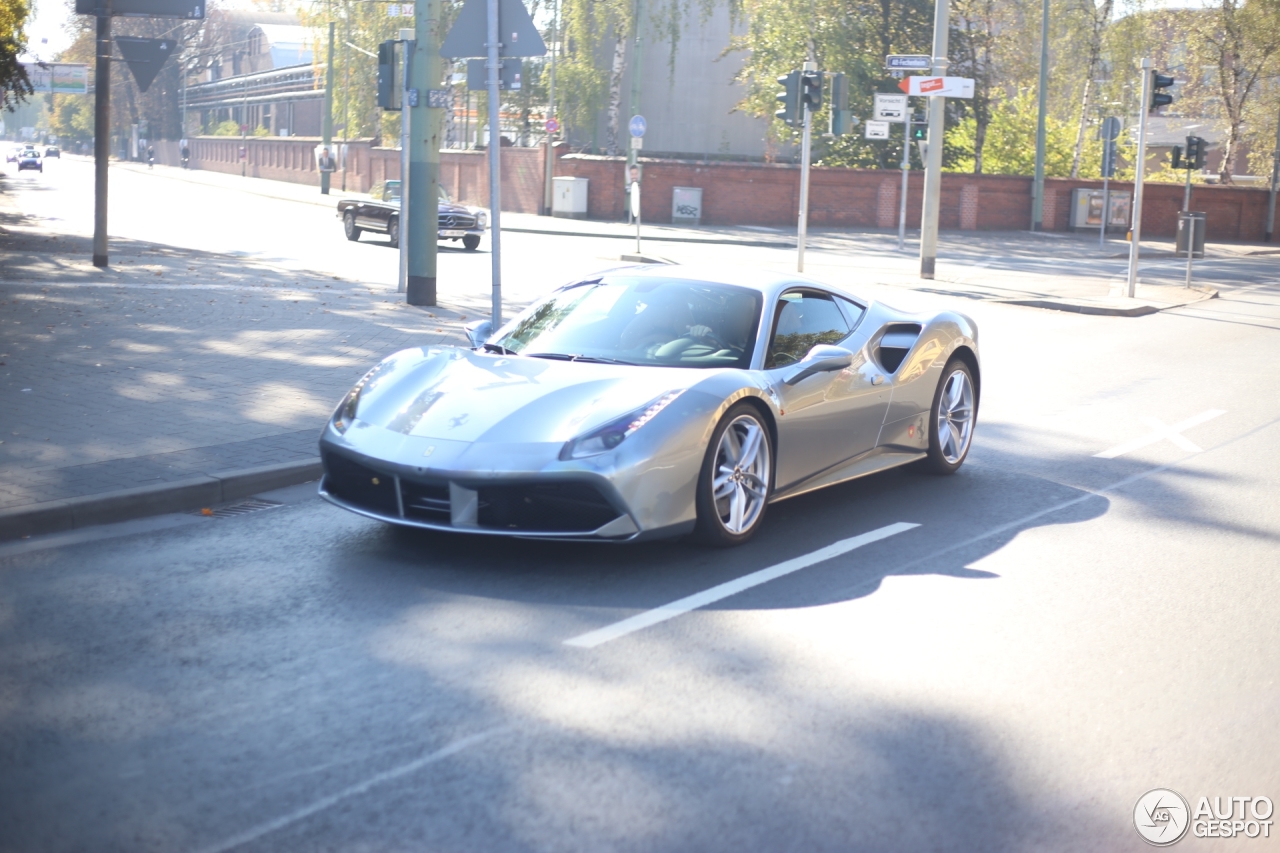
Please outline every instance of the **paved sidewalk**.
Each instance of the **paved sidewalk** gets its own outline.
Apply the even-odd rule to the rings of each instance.
[[[128,489],[170,483],[292,461],[315,460],[318,434],[337,400],[378,358],[409,345],[464,342],[465,315],[447,308],[419,309],[404,305],[394,294],[318,273],[302,274],[219,256],[116,239],[112,240],[113,264],[107,271],[92,267],[89,239],[52,233],[16,213],[0,191],[0,395],[8,404],[0,408],[0,513]]]

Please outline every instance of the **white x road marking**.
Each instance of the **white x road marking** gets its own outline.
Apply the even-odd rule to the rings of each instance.
[[[1167,439],[1180,448],[1189,452],[1202,452],[1201,448],[1180,433],[1225,414],[1224,410],[1211,409],[1172,426],[1167,425],[1158,419],[1149,417],[1142,421],[1154,431],[1149,434],[1096,454],[1095,458],[1111,459]]]

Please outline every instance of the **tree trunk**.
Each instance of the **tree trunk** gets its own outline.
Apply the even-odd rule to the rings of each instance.
[[[1077,134],[1070,177],[1077,180],[1080,176],[1080,164],[1084,143],[1092,85],[1092,78],[1095,64],[1092,57],[1089,66],[1089,75],[1085,82]]]
[[[974,158],[974,174],[982,174],[983,164],[983,150],[989,122],[989,118],[983,118],[975,117],[975,135]]]
[[[620,108],[622,76],[625,66],[626,41],[623,27],[619,24],[610,78],[607,115],[608,117],[606,143],[608,155],[615,156],[619,154],[618,140],[619,136]]]
[[[1219,175],[1219,185],[1232,185],[1233,165],[1239,150],[1241,131],[1243,120],[1239,117],[1232,117],[1221,164]]]

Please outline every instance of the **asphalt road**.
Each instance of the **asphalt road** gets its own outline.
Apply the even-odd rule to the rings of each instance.
[[[774,505],[759,538],[743,549],[713,552],[682,541],[623,547],[517,542],[393,530],[321,503],[305,486],[269,496],[283,505],[232,518],[174,516],[0,546],[0,851],[772,850],[1145,851],[1132,822],[1135,803],[1149,788],[1168,787],[1187,797],[1279,796],[1280,504],[1279,275],[1256,263],[1221,300],[1137,319],[1091,317],[966,301],[956,306],[978,319],[984,358],[983,399],[974,451],[960,474],[946,479],[893,471]],[[900,523],[919,525],[674,618],[587,649],[565,641],[843,540]],[[517,268],[600,263],[593,241],[510,240]],[[1183,839],[1178,850],[1276,850],[1273,839]],[[955,303],[940,294],[896,294],[919,306]],[[765,263],[770,256],[737,249],[738,261]],[[365,251],[338,241],[320,252]]]

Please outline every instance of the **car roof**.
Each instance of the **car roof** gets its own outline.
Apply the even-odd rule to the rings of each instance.
[[[715,265],[649,264],[616,268],[608,271],[613,274],[626,273],[740,286],[756,290],[769,297],[774,297],[785,290],[797,287],[811,287],[841,295],[867,304],[866,298],[857,297],[842,288],[796,273],[782,273],[758,268],[727,265]]]

